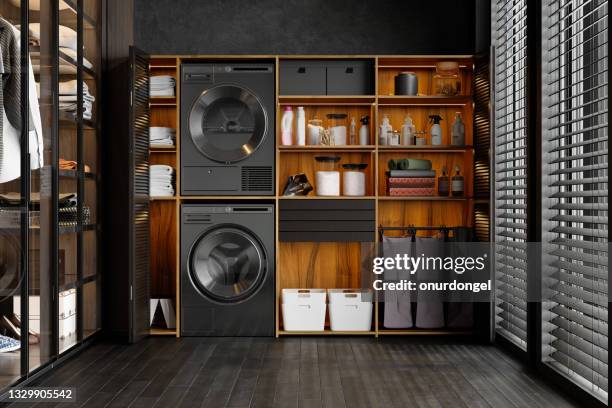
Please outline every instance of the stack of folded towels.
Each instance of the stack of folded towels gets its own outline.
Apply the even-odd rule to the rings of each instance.
[[[387,183],[390,196],[430,196],[434,195],[435,179],[436,173],[432,168],[432,164],[430,160],[418,159],[401,159],[397,160],[389,160],[388,165],[388,181]]]
[[[153,97],[171,97],[175,95],[175,80],[172,76],[166,75],[160,75],[156,76],[152,76],[150,79],[150,96]]]
[[[77,80],[72,80],[59,83],[59,109],[66,112],[71,113],[76,115],[77,111]],[[95,101],[95,97],[90,94],[88,86],[84,81],[83,83],[83,118],[90,120],[92,117],[93,102]]]
[[[149,127],[150,143],[151,146],[174,146],[175,133],[175,129],[166,127]]]
[[[77,60],[77,32],[70,28],[59,24],[58,30],[59,34],[59,51],[68,56],[75,61]],[[40,46],[41,38],[41,23],[30,23],[28,27],[29,41],[29,45],[36,47]],[[40,73],[40,54],[33,53],[36,55],[32,55],[33,64],[35,73]],[[60,74],[68,74],[73,73],[69,65],[71,64],[60,64]],[[83,56],[83,65],[85,68],[92,69],[93,67],[92,63]]]
[[[150,166],[150,196],[175,196],[175,191],[173,186],[174,170],[171,166],[159,164]]]

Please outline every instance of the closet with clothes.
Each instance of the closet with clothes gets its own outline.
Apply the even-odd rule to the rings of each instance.
[[[103,13],[102,0],[5,0],[0,3],[0,74],[2,79],[0,93],[0,261],[0,387],[5,387],[51,365],[57,359],[76,349],[100,328],[99,208],[100,162],[99,158],[101,66],[101,32]]]

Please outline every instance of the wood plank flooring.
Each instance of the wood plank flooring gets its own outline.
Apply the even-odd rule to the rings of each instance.
[[[183,338],[151,337],[136,345],[96,344],[37,381],[32,385],[77,387],[77,404],[37,403],[34,407],[225,407],[304,408],[317,407],[334,408],[477,407],[578,407],[545,383],[506,353],[495,347],[456,342],[452,339],[396,338],[332,338],[314,337],[271,339],[265,338]],[[26,404],[12,404],[19,407]]]

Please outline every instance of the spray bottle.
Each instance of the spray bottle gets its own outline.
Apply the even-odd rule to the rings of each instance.
[[[441,116],[437,115],[429,115],[430,122],[433,123],[430,129],[431,141],[431,145],[442,145],[442,130],[440,125],[440,121],[443,120]]]
[[[370,136],[369,135],[369,115],[368,117],[367,115],[360,118],[361,125],[359,129],[359,144],[362,145],[369,145]]]

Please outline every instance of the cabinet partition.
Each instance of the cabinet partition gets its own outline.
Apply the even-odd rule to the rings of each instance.
[[[283,288],[353,288],[368,287],[371,271],[362,269],[380,251],[377,225],[394,226],[421,225],[441,226],[474,226],[474,103],[473,95],[474,58],[469,56],[290,56],[256,55],[251,56],[169,55],[150,56],[150,75],[172,75],[176,80],[176,97],[150,97],[151,125],[176,128],[176,146],[150,149],[150,164],[168,164],[176,170],[175,197],[150,197],[151,225],[151,297],[172,298],[175,306],[177,329],[151,328],[151,334],[180,335],[179,252],[179,212],[181,203],[198,201],[209,202],[248,200],[274,200],[277,209],[276,242],[276,286],[277,292],[276,335],[314,335],[353,334],[378,336],[389,334],[457,334],[471,331],[433,330],[386,330],[378,319],[384,305],[375,303],[372,329],[364,332],[336,332],[329,330],[328,321],[324,332],[290,332],[283,330],[280,312],[280,293]],[[180,68],[183,61],[222,61],[267,60],[276,62],[276,192],[274,196],[180,196],[180,182]],[[369,116],[370,141],[365,145],[327,146],[316,145],[282,146],[280,134],[281,113],[285,106],[304,106],[306,121],[315,118],[324,119],[328,113],[346,113],[349,119],[355,117],[359,129],[359,118]],[[421,196],[417,197],[389,196],[387,185],[387,160],[402,158],[419,158],[431,160],[437,176],[444,165],[450,171],[458,164],[465,179],[465,193],[460,197]],[[362,197],[283,196],[282,191],[288,176],[304,172],[312,183],[315,179],[315,156],[330,154],[341,157],[341,163],[366,163],[366,195]],[[304,232],[311,242],[300,242],[299,234],[283,230],[283,211],[296,208],[295,203],[306,212],[327,200],[352,208],[365,204],[371,208],[372,218],[365,240],[362,232],[351,242],[351,232],[334,231],[324,237]],[[383,114],[388,117],[394,129],[400,129],[407,114],[411,115],[418,130],[429,130],[428,115],[442,115],[442,146],[383,146],[378,143],[379,127]],[[433,89],[436,63],[442,61],[458,61],[462,87],[458,95],[437,97]],[[358,65],[358,74],[365,78],[359,95],[338,94],[336,87],[330,87],[329,76],[350,72],[344,65],[348,61]],[[418,94],[414,96],[394,96],[394,77],[404,71],[415,72],[418,79]],[[456,112],[461,112],[465,126],[465,143],[460,146],[451,146],[451,125]],[[307,94],[303,85],[287,85],[286,75],[294,71],[308,76],[314,90]],[[291,94],[282,94],[282,89],[289,89]],[[301,68],[296,71],[286,67]],[[341,78],[333,83],[343,83]]]
[[[100,328],[100,293],[99,242],[100,232],[99,189],[101,174],[99,145],[101,92],[101,38],[103,11],[102,0],[21,1],[6,0],[0,3],[0,17],[3,37],[15,34],[13,39],[3,38],[14,46],[2,51],[4,61],[17,60],[17,64],[4,65],[3,81],[11,87],[4,89],[3,107],[8,119],[2,123],[0,166],[0,327],[0,389],[31,376],[80,346]],[[19,59],[27,62],[19,73]]]

